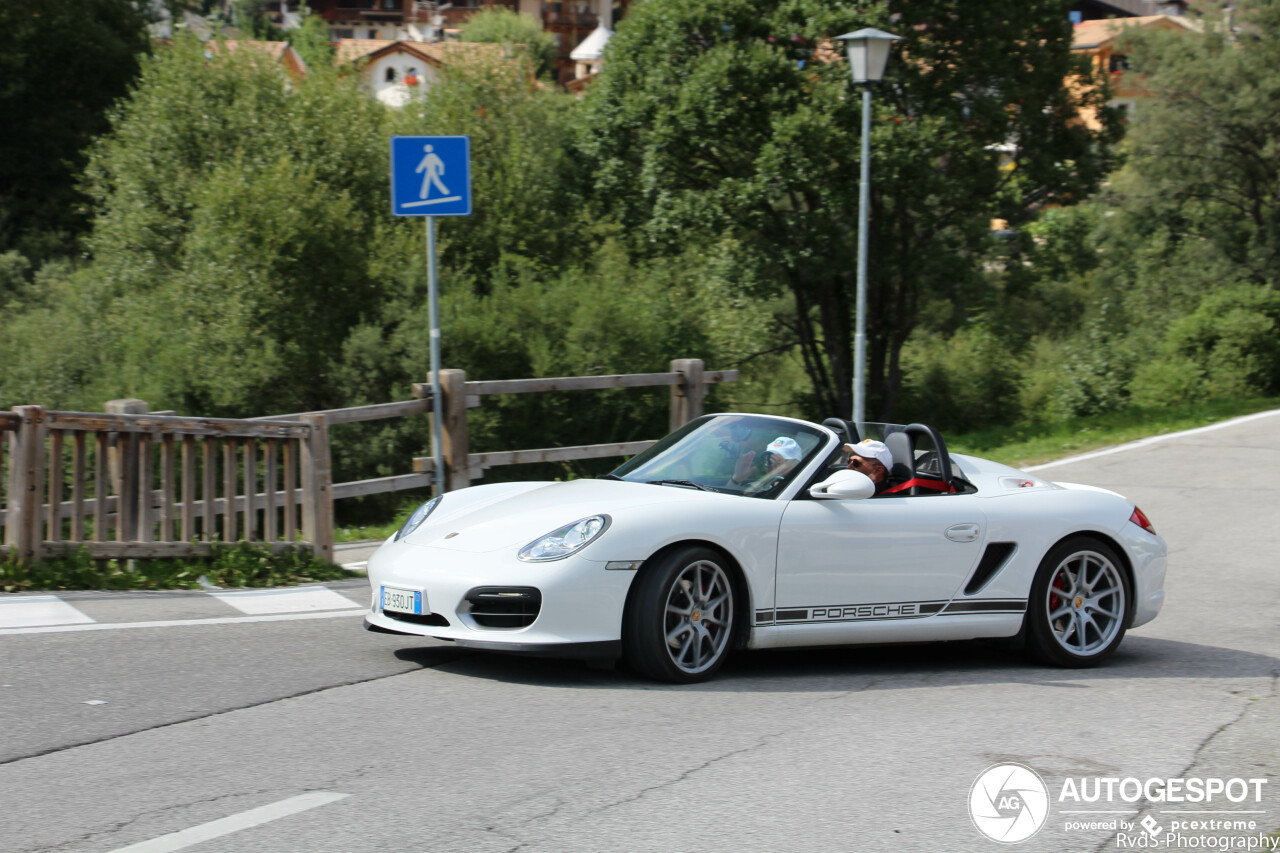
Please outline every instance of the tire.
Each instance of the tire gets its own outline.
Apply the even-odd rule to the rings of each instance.
[[[628,604],[623,633],[624,653],[630,665],[639,672],[657,680],[678,683],[696,683],[710,678],[722,665],[730,650],[736,625],[736,589],[731,572],[721,554],[706,547],[688,546],[667,553],[645,569],[636,581],[637,587]]]
[[[1029,653],[1043,662],[1063,667],[1082,668],[1098,665],[1113,653],[1124,637],[1132,606],[1131,584],[1123,564],[1113,548],[1093,537],[1077,535],[1057,545],[1042,560],[1033,583],[1024,632]]]

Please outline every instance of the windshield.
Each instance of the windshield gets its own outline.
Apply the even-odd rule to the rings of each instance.
[[[771,499],[781,493],[827,441],[827,434],[807,424],[760,415],[715,415],[692,421],[616,469],[611,475],[624,480],[701,489]]]

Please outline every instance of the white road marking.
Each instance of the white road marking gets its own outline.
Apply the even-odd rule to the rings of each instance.
[[[345,563],[341,567],[350,571],[363,572],[367,569],[368,561],[361,561],[359,562]]]
[[[340,594],[323,586],[314,587],[250,590],[223,592],[211,592],[210,596],[220,600],[242,612],[251,615],[310,612],[345,609],[355,606],[351,600]]]
[[[38,626],[93,623],[94,620],[55,595],[27,596],[13,598],[0,597],[0,628],[16,628]]]
[[[331,792],[311,792],[271,804],[118,849],[111,853],[171,853],[200,843],[344,799],[350,794]]]
[[[289,621],[357,616],[366,612],[367,608],[353,605],[349,601],[347,610],[303,613],[284,613],[267,615],[139,622],[81,624],[14,628],[0,628],[0,635],[33,634],[145,628],[158,628],[267,622]]]
[[[1280,409],[1240,417],[1198,428],[1144,438],[1132,442],[1020,469],[1028,472],[1041,470],[1127,451],[1157,443],[1218,430],[1269,417],[1280,415]]]

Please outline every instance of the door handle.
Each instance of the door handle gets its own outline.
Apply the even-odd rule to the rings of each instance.
[[[946,537],[952,541],[959,542],[970,542],[974,541],[979,537],[980,531],[980,525],[976,523],[963,523],[950,526],[945,532]]]

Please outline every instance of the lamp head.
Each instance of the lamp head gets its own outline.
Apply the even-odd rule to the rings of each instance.
[[[873,28],[866,28],[836,37],[835,40],[845,42],[850,69],[855,83],[881,82],[892,44],[902,37]]]

